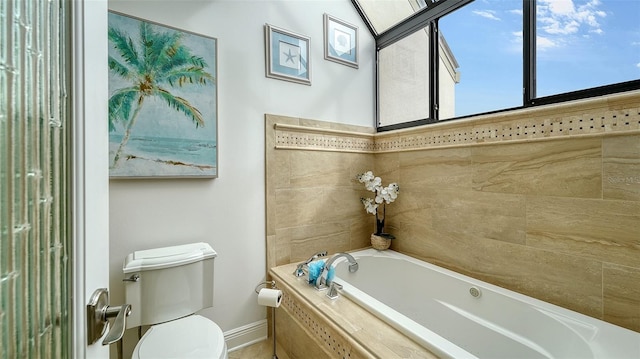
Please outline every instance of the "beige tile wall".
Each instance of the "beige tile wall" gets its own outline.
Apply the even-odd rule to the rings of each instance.
[[[616,186],[621,181],[632,181],[639,175],[640,151],[626,157],[614,175],[608,170],[611,161],[604,155],[607,147],[619,147],[628,142],[640,143],[640,134],[607,138],[578,138],[556,141],[480,146],[463,149],[426,150],[400,153],[396,161],[397,165],[390,173],[399,180],[402,192],[388,222],[397,238],[392,245],[393,249],[413,255],[483,280],[598,318],[640,331],[640,280],[640,202],[633,183],[609,197],[605,179],[615,176]],[[451,175],[451,181],[437,180]]]
[[[316,252],[325,251],[332,253],[362,248],[368,245],[373,223],[369,221],[358,198],[367,193],[354,178],[359,173],[374,168],[374,155],[368,148],[360,146],[350,149],[347,143],[350,137],[362,141],[361,132],[373,145],[372,128],[348,126],[325,122],[278,116],[266,115],[266,142],[267,268],[288,263],[303,261]],[[319,128],[321,140],[305,142],[319,145],[301,150],[276,148],[280,131],[276,131],[275,124],[299,126],[303,128]],[[288,145],[302,144],[295,136],[285,136]],[[347,139],[339,146],[335,146],[336,139]],[[337,130],[354,132],[355,137]],[[331,150],[323,150],[327,146]],[[304,132],[298,136],[304,137]]]
[[[334,124],[271,116],[267,116],[267,233],[268,267],[303,260],[316,250],[343,251],[367,246],[373,216],[366,216],[357,198],[365,194],[353,179],[355,174],[372,167],[385,183],[397,181],[402,189],[398,200],[388,207],[390,232],[396,236],[391,248],[498,285],[640,332],[640,92],[628,95],[503,115],[470,121],[371,135],[372,147],[343,151],[330,151],[299,149],[280,149],[274,124],[281,123],[367,133],[371,129],[347,128]],[[552,138],[549,131],[524,138],[511,136],[475,137],[458,146],[449,142],[429,143],[425,139],[438,130],[443,139],[449,134],[470,134],[479,126],[524,131],[533,128],[529,118],[539,127],[543,122],[556,129]],[[600,126],[574,133],[574,124],[591,123],[590,118],[598,118]],[[315,139],[311,136],[298,139],[304,146]],[[567,126],[562,136],[557,126]],[[336,132],[328,135],[354,136]]]

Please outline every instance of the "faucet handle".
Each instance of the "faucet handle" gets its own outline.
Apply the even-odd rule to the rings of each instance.
[[[312,261],[320,257],[322,257],[327,256],[328,252],[326,251],[320,251],[311,256],[310,258],[303,262],[297,265],[297,266],[293,273],[296,277],[301,277],[305,275],[306,274],[304,268],[304,267],[309,265]]]
[[[304,264],[308,265],[309,263],[318,258],[321,257],[327,256],[328,252],[326,251],[321,251],[316,253],[304,262]]]
[[[337,299],[339,296],[338,290],[343,288],[344,287],[340,284],[335,282],[336,281],[331,281],[330,286],[329,284],[329,289],[326,295],[328,297],[331,299]]]
[[[304,268],[305,264],[303,263],[300,264],[299,263],[293,273],[296,277],[301,277],[305,275],[306,274]]]
[[[314,287],[315,287],[316,290],[321,291],[327,290],[328,288],[325,278],[321,277],[319,277],[316,282]]]

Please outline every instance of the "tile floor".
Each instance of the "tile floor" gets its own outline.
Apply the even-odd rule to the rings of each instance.
[[[230,359],[272,359],[273,355],[273,349],[272,345],[273,343],[271,339],[269,339],[256,343],[244,348],[230,352],[228,355]]]

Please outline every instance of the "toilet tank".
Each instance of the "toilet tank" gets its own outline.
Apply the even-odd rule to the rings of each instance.
[[[130,315],[127,319],[127,328],[160,323],[186,316],[213,305],[213,261],[217,254],[208,243],[192,243],[190,244],[137,251],[129,254],[124,261],[123,266],[125,290],[125,302],[132,306]]]

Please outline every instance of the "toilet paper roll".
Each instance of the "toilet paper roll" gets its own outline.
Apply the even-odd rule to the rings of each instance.
[[[258,294],[258,304],[263,306],[274,307],[276,308],[280,306],[282,299],[283,295],[281,290],[274,289],[262,288]]]

